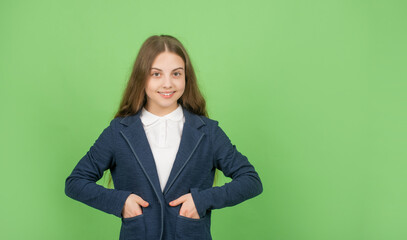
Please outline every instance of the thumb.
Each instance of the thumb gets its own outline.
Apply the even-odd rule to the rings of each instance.
[[[185,195],[182,196],[176,199],[169,203],[171,206],[176,206],[184,202],[185,202],[186,198],[185,200]]]
[[[145,208],[148,207],[149,203],[147,202],[139,196],[137,196],[135,200],[136,200],[136,203]]]

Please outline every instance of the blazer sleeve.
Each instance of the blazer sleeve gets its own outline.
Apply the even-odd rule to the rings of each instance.
[[[65,182],[65,194],[71,198],[86,204],[97,209],[121,218],[122,209],[127,198],[131,193],[130,191],[126,191],[106,188],[96,183],[103,175],[104,171],[110,168],[114,160],[114,138],[113,134],[114,128],[114,118],[108,127],[106,127],[88,151],[80,160],[71,173],[67,178]]]
[[[242,155],[231,142],[230,140],[223,130],[218,126],[218,122],[216,121],[216,123],[211,134],[212,147],[214,156],[214,163],[216,167],[223,172],[225,176],[232,178],[232,181],[220,187],[212,187],[204,190],[196,188],[191,188],[191,193],[197,210],[200,217],[205,215],[207,210],[214,209],[218,209],[229,206],[232,206],[259,195],[263,190],[261,181],[253,166],[249,162],[246,156]]]

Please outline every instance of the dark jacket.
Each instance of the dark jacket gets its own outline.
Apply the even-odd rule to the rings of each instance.
[[[217,121],[193,113],[183,108],[185,120],[179,149],[167,183],[163,192],[161,190],[154,159],[140,118],[141,111],[133,115],[125,117],[118,117],[112,120],[76,166],[66,180],[65,191],[66,195],[90,206],[121,218],[120,240],[140,239],[147,240],[176,240],[183,239],[206,240],[211,239],[210,228],[211,210],[235,205],[255,196],[262,192],[262,185],[257,173],[246,157],[239,152],[219,126]],[[176,207],[169,206],[169,202],[187,193],[191,193],[199,215],[201,219],[191,219],[179,215],[180,205]],[[138,195],[150,204],[147,208],[143,208],[142,215],[130,218],[123,218],[121,214],[125,201],[131,193]],[[108,168],[111,172],[115,189],[107,189],[96,183]],[[214,175],[216,168],[222,171],[225,175],[233,180],[220,187],[213,187]]]

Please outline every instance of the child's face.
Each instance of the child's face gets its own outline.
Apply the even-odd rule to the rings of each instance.
[[[147,97],[147,102],[145,108],[150,112],[156,115],[161,116],[165,115],[175,110],[178,106],[177,100],[182,96],[185,88],[185,64],[181,57],[173,53],[167,52],[163,52],[157,56],[152,65],[149,76],[146,82],[145,90]]]

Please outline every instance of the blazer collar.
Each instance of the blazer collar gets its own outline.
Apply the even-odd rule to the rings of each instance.
[[[128,144],[135,157],[136,164],[140,166],[150,183],[159,199],[161,199],[170,189],[190,159],[205,134],[198,129],[205,124],[202,118],[183,107],[182,108],[185,119],[179,148],[175,160],[165,187],[163,193],[161,189],[154,158],[140,118],[141,110],[140,110],[135,114],[125,117],[119,122],[127,127],[120,131],[120,132]]]
[[[197,128],[197,129],[203,125],[206,125],[204,121],[202,120],[200,116],[195,114],[191,112],[185,108],[181,106],[185,119],[185,124],[187,124],[191,126],[192,127]],[[131,126],[133,124],[139,121],[141,121],[140,117],[142,112],[142,109],[140,109],[137,113],[125,117],[119,122],[122,124],[127,126]]]
[[[161,119],[168,119],[177,122],[181,121],[183,117],[183,112],[182,107],[179,103],[178,106],[176,109],[169,113],[163,116],[158,116],[150,112],[146,109],[143,107],[140,114],[140,118],[144,126],[149,126],[153,124]]]

